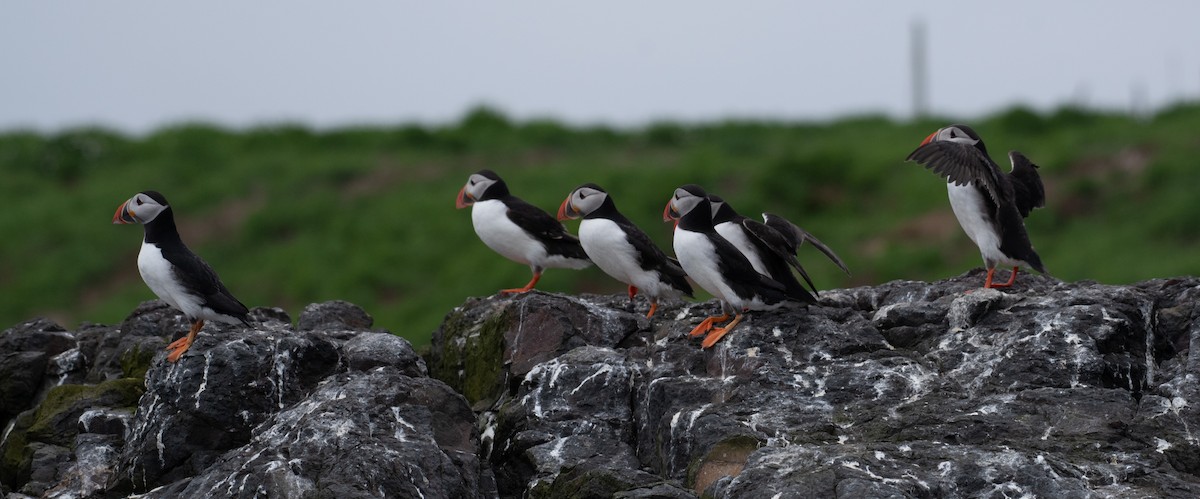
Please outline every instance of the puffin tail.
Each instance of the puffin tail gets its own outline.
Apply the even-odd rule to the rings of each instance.
[[[1050,275],[1044,266],[1038,254],[1034,251],[1030,251],[1026,258],[1022,259],[1033,269],[1044,275]]]

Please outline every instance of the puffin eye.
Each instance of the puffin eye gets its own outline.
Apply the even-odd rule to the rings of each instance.
[[[136,205],[140,206],[144,204],[143,200],[141,198],[137,198],[136,201]]]

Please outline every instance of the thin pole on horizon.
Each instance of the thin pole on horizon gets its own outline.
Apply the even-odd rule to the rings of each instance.
[[[928,113],[928,88],[925,27],[923,20],[914,20],[910,32],[910,52],[913,118],[918,119],[925,117]]]

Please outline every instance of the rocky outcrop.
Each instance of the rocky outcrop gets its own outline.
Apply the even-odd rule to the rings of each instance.
[[[715,302],[665,304],[650,321],[623,296],[565,296],[540,293],[469,300],[448,314],[424,360],[400,337],[372,330],[369,314],[345,302],[308,306],[295,324],[279,309],[255,309],[253,329],[209,325],[178,364],[164,362],[163,346],[187,326],[177,314],[156,301],[142,305],[120,326],[85,325],[68,332],[44,319],[21,324],[0,333],[0,416],[8,423],[0,448],[0,494],[55,497],[493,497],[1199,497],[1200,486],[1200,367],[1189,354],[1200,345],[1200,278],[1164,279],[1123,286],[1062,282],[1023,274],[1014,289],[976,290],[983,276],[977,271],[938,283],[904,282],[822,292],[819,305],[788,311],[753,313],[715,348],[705,351],[685,333],[716,308]]]
[[[474,416],[464,398],[443,383],[428,377],[424,362],[406,341],[385,331],[370,331],[371,317],[356,306],[339,301],[308,306],[293,329],[287,314],[275,308],[251,311],[256,327],[243,329],[209,324],[188,353],[174,364],[165,361],[163,348],[171,337],[188,329],[179,314],[158,302],[147,302],[118,327],[89,325],[70,333],[45,321],[33,321],[5,331],[0,340],[20,347],[4,356],[0,369],[42,365],[50,375],[19,377],[1,388],[26,395],[0,445],[4,458],[0,478],[7,492],[46,497],[122,497],[136,492],[144,497],[409,497],[472,497],[494,495],[489,474],[479,460]],[[73,363],[59,368],[53,360],[73,351]],[[51,387],[37,390],[32,379]]]
[[[464,393],[481,414],[484,455],[492,465],[501,496],[566,497],[1037,497],[1200,497],[1200,410],[1197,395],[1200,367],[1188,354],[1200,341],[1200,278],[1157,280],[1127,286],[1061,282],[1023,274],[1016,287],[1005,291],[974,289],[983,279],[978,271],[940,283],[892,282],[880,286],[822,292],[820,305],[794,311],[755,313],[718,346],[705,352],[683,335],[707,313],[717,312],[713,303],[668,307],[652,322],[626,310],[620,297],[566,297],[538,294],[471,301],[451,313],[433,344],[431,372]]]

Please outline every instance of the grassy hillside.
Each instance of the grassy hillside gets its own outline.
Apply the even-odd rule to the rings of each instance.
[[[552,212],[576,185],[593,181],[609,189],[621,210],[669,249],[669,225],[661,222],[662,209],[675,186],[694,181],[723,196],[746,215],[769,210],[791,218],[837,250],[855,273],[847,278],[814,251],[801,255],[818,286],[825,288],[870,284],[893,279],[938,279],[981,265],[978,253],[954,222],[941,180],[904,158],[931,131],[954,120],[947,118],[901,123],[872,116],[825,123],[732,122],[691,125],[663,123],[636,130],[567,127],[551,121],[515,122],[482,108],[451,127],[352,128],[318,132],[297,125],[234,131],[198,124],[169,127],[144,137],[129,137],[101,129],[79,129],[48,136],[29,133],[0,134],[0,191],[6,207],[0,219],[0,328],[40,314],[72,326],[82,320],[117,323],[140,301],[154,297],[138,278],[135,262],[142,228],[109,225],[116,206],[139,190],[159,189],[173,205],[184,240],[216,268],[228,286],[249,306],[281,306],[294,315],[309,302],[343,298],[364,306],[382,326],[423,345],[448,310],[470,297],[526,283],[530,271],[487,250],[472,232],[469,212],[454,210],[454,197],[469,173],[487,167],[503,175],[515,194]],[[1019,108],[972,122],[1002,165],[1006,150],[1018,148],[1042,166],[1049,206],[1034,213],[1027,225],[1049,271],[1063,280],[1091,279],[1112,283],[1200,272],[1200,232],[1194,219],[1200,212],[1200,106],[1180,106],[1146,119],[1067,108],[1044,115]],[[548,291],[615,293],[624,288],[594,268],[585,271],[549,270],[539,287]]]

